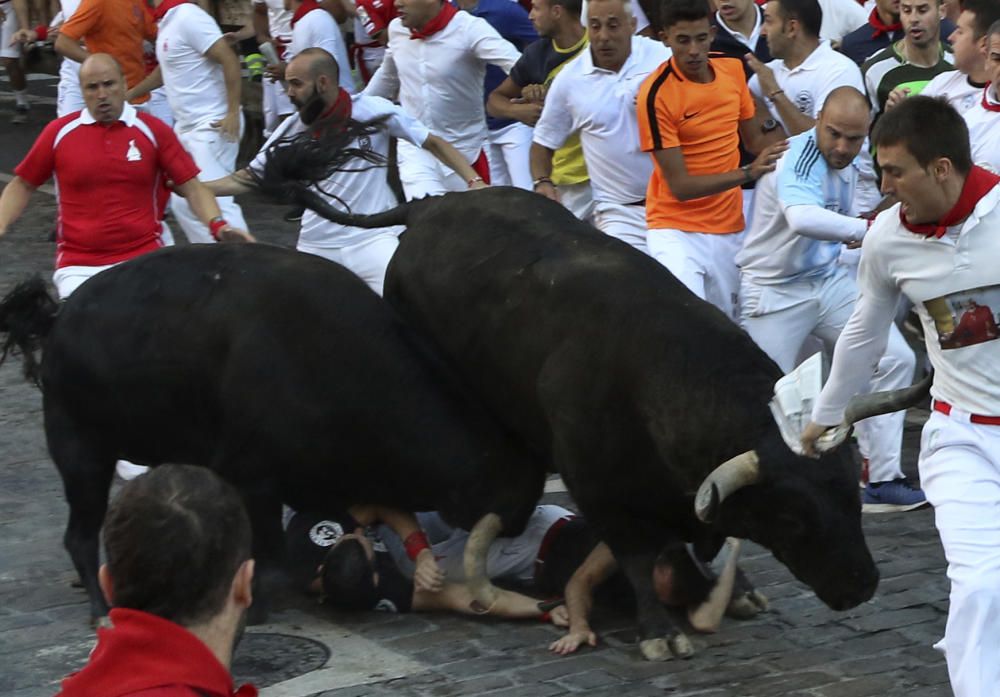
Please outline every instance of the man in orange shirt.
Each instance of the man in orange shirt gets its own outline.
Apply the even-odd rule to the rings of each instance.
[[[711,12],[706,0],[679,0],[664,7],[662,36],[674,55],[646,79],[638,94],[638,110],[641,149],[652,153],[656,166],[647,188],[646,207],[648,252],[665,266],[695,294],[717,306],[732,319],[737,319],[739,275],[734,259],[740,247],[744,226],[741,185],[773,170],[778,157],[787,147],[783,139],[764,131],[765,114],[755,115],[755,104],[747,88],[741,60],[708,53],[716,29],[710,23]],[[760,154],[750,165],[739,166],[739,144],[741,135],[746,148]]]
[[[82,63],[91,53],[108,53],[117,60],[125,76],[127,88],[131,88],[145,78],[146,71],[143,42],[156,37],[156,27],[151,14],[143,0],[83,0],[70,19],[62,26],[54,47],[57,52],[66,58]],[[141,104],[149,100],[148,94],[130,101],[134,104]]]

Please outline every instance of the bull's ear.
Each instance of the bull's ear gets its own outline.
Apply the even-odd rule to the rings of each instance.
[[[713,482],[707,487],[703,487],[699,490],[695,500],[695,512],[697,517],[704,523],[710,523],[715,519],[720,501],[720,497],[718,486]]]

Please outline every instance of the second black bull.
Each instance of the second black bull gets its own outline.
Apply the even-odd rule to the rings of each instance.
[[[469,385],[534,454],[560,473],[580,509],[610,546],[637,592],[641,647],[647,658],[665,658],[676,631],[652,590],[651,573],[656,554],[667,542],[729,536],[751,539],[765,546],[832,609],[846,610],[872,597],[879,577],[862,533],[856,467],[849,449],[842,445],[817,460],[795,455],[783,442],[767,405],[781,371],[747,335],[713,307],[695,296],[654,260],[578,221],[560,205],[530,193],[506,187],[419,200],[375,216],[351,216],[332,209],[304,190],[300,199],[334,221],[365,226],[408,225],[386,279],[386,299],[414,326],[429,336]],[[693,502],[700,487],[698,515]]]

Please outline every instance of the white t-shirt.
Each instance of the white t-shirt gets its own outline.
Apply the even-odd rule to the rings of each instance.
[[[870,13],[854,0],[818,0],[822,11],[822,20],[820,32],[820,39],[826,41],[834,41],[839,42],[847,34],[866,24]]]
[[[980,101],[985,85],[972,83],[967,75],[957,70],[953,70],[936,75],[924,88],[920,93],[922,96],[937,97],[943,97],[962,115]]]
[[[979,98],[971,108],[962,115],[965,120],[969,131],[973,163],[996,172],[1000,172],[1000,101],[997,97],[996,88],[992,85],[979,92]],[[984,95],[988,103],[998,109],[997,111],[990,110],[983,106],[982,102]]]
[[[342,88],[353,93],[356,89],[352,76],[345,42],[340,28],[330,14],[321,8],[317,8],[300,17],[292,29],[291,41],[286,51],[284,59],[286,63],[304,50],[313,47],[324,49],[333,56],[339,66],[339,83]]]
[[[225,83],[222,66],[204,55],[216,42],[222,39],[222,34],[214,19],[195,3],[184,3],[169,10],[159,22],[156,43],[156,56],[161,68],[167,99],[175,120],[175,130],[184,132],[224,117],[228,109]]]
[[[993,261],[1000,257],[1000,187],[995,187],[977,203],[972,213],[962,224],[951,227],[941,239],[923,237],[904,228],[899,220],[899,203],[879,215],[866,237],[858,277],[859,295],[855,310],[838,340],[830,376],[813,411],[813,421],[826,425],[840,423],[848,400],[864,389],[884,351],[900,292],[912,301],[923,326],[928,356],[935,372],[931,395],[969,413],[1000,415],[1000,382],[996,378],[996,368],[1000,361],[1000,332],[988,332],[989,324],[996,326],[1000,303],[1000,266]]]
[[[856,214],[854,200],[860,166],[858,158],[841,170],[831,169],[818,149],[814,128],[790,139],[789,148],[778,161],[776,170],[761,177],[755,189],[751,222],[742,250],[735,256],[744,276],[759,284],[766,285],[826,276],[836,268],[843,243],[818,230],[824,224],[851,239],[862,239],[868,222],[851,216]],[[816,221],[816,229],[797,233],[789,221],[793,215],[803,215]],[[832,222],[824,220],[820,218],[832,218]]]
[[[638,36],[632,38],[631,53],[617,73],[594,66],[591,50],[582,51],[557,74],[548,91],[541,117],[535,126],[533,141],[552,150],[562,147],[570,135],[578,131],[592,185],[594,201],[623,204],[644,200],[653,165],[650,155],[640,150],[636,105],[638,90],[648,75],[671,57],[671,50],[658,41]]]
[[[277,39],[287,44],[291,39],[292,32],[291,23],[293,13],[285,9],[284,4],[284,0],[254,0],[254,4],[261,4],[267,6],[269,31],[272,38]]]
[[[801,112],[815,119],[830,92],[839,87],[851,86],[866,95],[865,86],[860,69],[853,61],[841,53],[834,51],[828,42],[823,42],[798,66],[790,70],[785,65],[784,61],[779,59],[773,60],[767,64],[773,71],[778,84],[788,99],[798,107]],[[755,75],[750,78],[749,89],[755,97],[764,98],[758,77]],[[773,103],[767,103],[772,117],[788,130]]]
[[[450,21],[447,26],[426,39],[412,39],[409,28],[404,27],[400,18],[393,19],[388,28],[388,45],[382,64],[365,89],[365,94],[397,100],[407,112],[429,127],[433,133],[447,140],[472,163],[477,159],[488,139],[483,96],[483,86],[487,64],[494,64],[507,74],[520,57],[519,51],[484,20],[461,10]]]
[[[314,189],[326,193],[334,206],[342,210],[347,207],[356,214],[375,214],[395,207],[398,203],[388,184],[386,167],[360,162],[349,171],[336,172]],[[431,133],[425,126],[398,107],[383,98],[360,95],[352,96],[352,118],[359,121],[368,121],[387,116],[383,126],[374,134],[354,141],[349,147],[369,149],[388,158],[390,136],[396,137],[421,147]],[[301,221],[299,242],[314,248],[336,248],[359,243],[388,230],[397,234],[403,231],[402,225],[373,230],[341,225],[330,221],[306,208]],[[248,167],[260,173],[264,164],[268,147],[279,139],[294,136],[308,129],[297,114],[282,121]],[[334,199],[335,194],[342,202]]]

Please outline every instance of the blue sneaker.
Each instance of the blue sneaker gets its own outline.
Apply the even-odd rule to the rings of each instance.
[[[912,485],[905,478],[891,481],[878,483],[868,483],[862,494],[862,512],[867,513],[882,513],[911,511],[929,504],[922,490]]]

